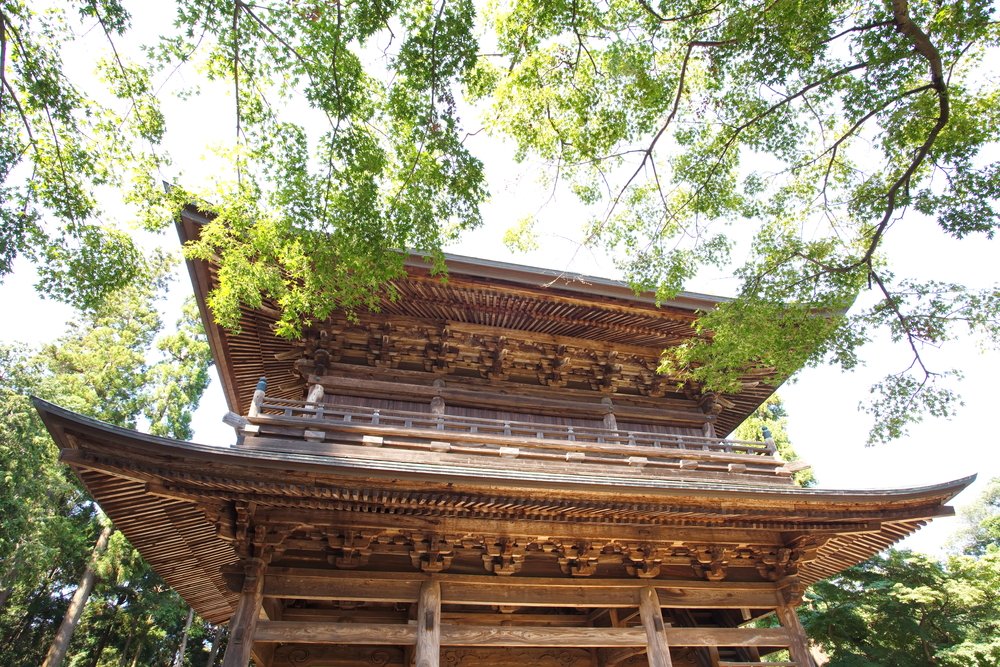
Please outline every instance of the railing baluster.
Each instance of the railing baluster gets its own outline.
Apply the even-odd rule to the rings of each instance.
[[[376,408],[372,414],[372,416],[371,423],[374,425],[378,425],[380,422],[380,411]]]

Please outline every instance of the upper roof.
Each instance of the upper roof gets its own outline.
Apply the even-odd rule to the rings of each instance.
[[[432,276],[429,263],[421,256],[411,256],[407,262],[408,278],[393,282],[399,298],[381,302],[379,314],[360,314],[360,322],[336,313],[327,324],[338,333],[353,328],[356,335],[367,331],[375,342],[390,326],[411,325],[409,336],[426,337],[426,345],[445,345],[441,338],[459,333],[481,346],[484,333],[495,336],[486,343],[519,335],[532,346],[542,345],[541,356],[551,358],[558,354],[571,358],[569,377],[601,385],[604,392],[654,407],[662,404],[642,396],[673,397],[695,405],[700,393],[698,387],[683,386],[655,373],[661,351],[691,338],[697,317],[727,299],[686,292],[658,305],[652,293],[636,294],[627,284],[607,279],[447,254],[448,281]],[[273,332],[280,313],[272,303],[257,309],[244,309],[238,333],[218,326],[207,307],[207,296],[216,284],[216,267],[202,260],[188,260],[189,271],[230,410],[245,415],[260,376],[268,377],[268,395],[293,399],[302,398],[305,380],[292,363],[306,353],[307,341],[278,338]],[[765,368],[746,372],[741,392],[722,396],[723,412],[707,419],[715,422],[716,432],[724,436],[751,414],[785,378],[778,378]],[[177,224],[182,241],[194,240],[209,217],[194,207],[185,208]],[[477,371],[467,367],[461,373],[463,382]],[[604,371],[614,367],[619,376],[612,381]],[[478,374],[496,380],[483,366]]]

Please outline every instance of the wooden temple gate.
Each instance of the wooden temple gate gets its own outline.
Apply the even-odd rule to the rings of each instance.
[[[345,667],[359,665],[480,667],[529,664],[533,667],[728,667],[757,664],[812,666],[806,638],[794,610],[806,586],[872,556],[937,516],[952,513],[946,503],[972,480],[893,491],[838,491],[798,488],[791,479],[796,467],[779,459],[773,443],[720,439],[753,412],[783,379],[768,369],[748,369],[740,392],[722,395],[656,373],[661,350],[690,338],[698,314],[715,306],[713,298],[687,294],[661,306],[619,284],[592,278],[569,279],[528,268],[451,257],[449,282],[441,283],[418,258],[378,313],[336,313],[295,340],[279,339],[272,333],[277,311],[268,305],[245,312],[239,332],[216,327],[204,305],[216,278],[209,262],[188,264],[238,436],[232,448],[181,442],[110,427],[38,401],[39,410],[69,463],[105,511],[160,575],[207,621],[231,625],[224,667]],[[183,239],[195,237],[201,214],[189,208],[180,224]],[[790,657],[784,663],[767,657],[784,648]]]

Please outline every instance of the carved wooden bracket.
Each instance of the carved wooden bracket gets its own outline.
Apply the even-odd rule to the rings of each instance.
[[[525,545],[509,538],[495,538],[486,540],[484,544],[485,551],[482,557],[485,569],[496,574],[505,576],[514,574],[520,571],[525,557]]]
[[[414,534],[410,550],[410,556],[413,566],[424,572],[442,572],[450,566],[454,556],[454,548],[446,539],[435,535],[418,536]]]
[[[327,534],[327,543],[334,552],[328,559],[331,564],[342,569],[353,569],[367,564],[368,559],[372,552],[372,545],[377,537],[377,533],[367,533],[351,530],[345,530],[338,533]]]
[[[580,542],[576,543],[560,545],[556,550],[559,555],[557,561],[563,573],[579,577],[593,575],[597,570],[600,549],[594,547],[590,542]]]
[[[661,573],[662,560],[657,549],[650,545],[646,544],[631,547],[626,551],[623,561],[626,572],[631,576],[642,578],[655,578]]]
[[[710,581],[720,581],[726,578],[729,555],[724,547],[713,545],[711,546],[700,546],[692,549],[692,561],[691,565],[696,575]]]

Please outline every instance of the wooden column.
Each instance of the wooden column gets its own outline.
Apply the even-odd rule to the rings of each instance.
[[[644,587],[639,590],[639,610],[642,623],[645,630],[647,642],[647,657],[650,667],[672,667],[669,649],[667,642],[664,624],[658,595],[653,587]]]
[[[255,632],[263,600],[263,591],[265,563],[260,559],[253,559],[248,567],[239,601],[235,612],[230,621],[230,637],[221,667],[248,667],[251,656]]]
[[[789,651],[791,659],[800,667],[816,667],[808,647],[808,640],[794,608],[788,605],[781,605],[775,609],[781,624],[787,631],[789,638]]]
[[[324,402],[325,389],[322,384],[315,384],[310,387],[307,395],[306,402],[315,405],[320,405]]]
[[[424,582],[420,587],[417,609],[417,624],[415,658],[415,667],[439,667],[440,659],[441,627],[441,586],[438,581],[430,580]]]

